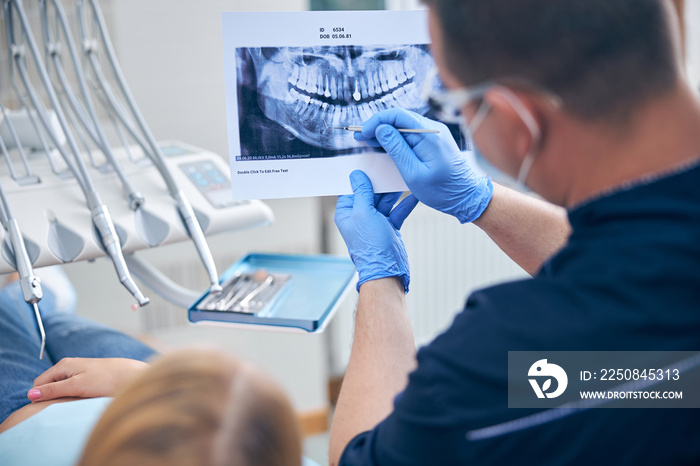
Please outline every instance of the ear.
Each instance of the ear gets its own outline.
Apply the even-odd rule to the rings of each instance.
[[[498,86],[487,91],[484,97],[491,107],[494,116],[502,126],[504,135],[508,134],[510,140],[506,142],[510,147],[509,151],[522,160],[532,151],[536,151],[541,139],[541,127],[542,123],[537,117],[537,105],[529,95],[524,93],[517,93],[505,87]]]

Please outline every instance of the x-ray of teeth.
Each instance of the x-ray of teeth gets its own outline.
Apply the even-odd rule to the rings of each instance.
[[[353,154],[374,150],[363,143],[358,143],[351,132],[339,130],[328,131],[327,127],[359,125],[382,109],[401,107],[423,114],[427,113],[428,107],[421,97],[423,81],[433,62],[427,45],[377,46],[346,46],[293,47],[248,47],[236,49],[239,123],[241,154],[249,160],[300,157],[328,157]],[[457,127],[450,127],[461,146],[465,146]]]

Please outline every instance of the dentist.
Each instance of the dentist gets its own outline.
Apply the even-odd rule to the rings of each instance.
[[[541,417],[537,423],[527,422],[534,410],[508,409],[507,351],[545,350],[662,351],[700,351],[700,102],[683,75],[677,19],[668,0],[428,0],[433,54],[447,91],[433,97],[447,116],[458,116],[485,160],[540,195],[547,203],[512,191],[474,174],[443,125],[400,109],[385,110],[370,118],[356,137],[390,154],[412,193],[395,208],[398,194],[374,195],[370,179],[361,171],[351,174],[354,195],[339,197],[335,220],[359,273],[359,298],[351,356],[331,430],[330,463],[346,465],[557,464],[672,464],[700,462],[700,432],[693,409],[576,409],[563,416]],[[416,353],[404,297],[410,282],[409,264],[399,230],[417,200],[465,223],[474,222],[533,277],[473,292],[449,329]],[[435,128],[440,134],[400,134],[395,128]]]

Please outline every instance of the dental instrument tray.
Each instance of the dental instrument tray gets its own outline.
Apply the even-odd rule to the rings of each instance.
[[[221,277],[222,292],[218,294],[206,293],[188,309],[189,321],[197,324],[220,325],[259,325],[285,328],[310,332],[318,332],[323,330],[355,282],[355,267],[349,259],[325,255],[280,255],[251,253],[232,265]]]
[[[260,269],[254,273],[243,273],[239,272],[222,284],[222,292],[217,294],[210,294],[196,306],[196,310],[207,311],[238,312],[240,313],[256,314],[263,310],[276,297],[290,277],[288,274],[269,274],[264,269]]]

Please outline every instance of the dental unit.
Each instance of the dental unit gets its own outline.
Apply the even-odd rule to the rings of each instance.
[[[117,175],[127,196],[129,206],[136,214],[135,219],[142,227],[138,229],[144,239],[151,246],[156,246],[162,242],[169,230],[168,224],[145,208],[145,197],[133,185],[127,178],[119,162],[116,158],[98,119],[95,106],[88,90],[87,80],[80,64],[78,52],[73,40],[65,11],[60,3],[52,0],[40,0],[42,28],[45,42],[46,54],[55,71],[61,88],[68,102],[66,110],[69,115],[74,115],[90,138],[104,155],[109,165],[97,167],[103,169],[112,169]],[[80,94],[85,104],[84,107],[73,91],[63,68],[62,51],[64,43],[60,42],[60,33],[53,34],[50,26],[49,13],[49,4],[52,4],[55,13],[56,27],[62,33],[80,90]],[[76,123],[76,129],[80,128]]]
[[[29,22],[21,0],[6,0],[5,5],[5,19],[8,44],[12,58],[10,66],[11,79],[14,79],[14,67],[18,70],[22,82],[45,130],[56,146],[82,190],[91,213],[93,222],[102,246],[111,258],[120,281],[134,297],[140,306],[148,305],[149,299],[144,296],[130,275],[122,253],[121,246],[107,207],[102,201],[86,168],[76,141],[72,133],[41,57],[38,47],[29,26]],[[73,161],[61,146],[55,131],[48,120],[47,111],[30,81],[26,64],[25,42],[29,49],[44,88],[54,109],[73,156]],[[13,9],[20,22],[21,42],[16,40]]]
[[[234,201],[231,197],[228,164],[215,154],[177,141],[156,141],[140,112],[121,71],[97,0],[76,1],[78,23],[73,32],[61,0],[38,0],[42,44],[38,43],[22,0],[2,0],[9,67],[0,71],[0,82],[8,77],[16,108],[0,100],[0,156],[5,163],[0,163],[0,219],[4,232],[4,261],[0,260],[0,273],[18,271],[24,300],[33,306],[42,343],[42,356],[45,339],[39,306],[43,290],[34,269],[56,264],[110,257],[120,282],[142,307],[150,302],[136,283],[133,276],[170,302],[187,309],[202,293],[182,287],[134,253],[140,250],[183,241],[193,240],[208,279],[208,296],[220,294],[219,277],[203,232],[211,234],[272,223],[272,211],[261,201]],[[242,308],[254,309],[269,285],[277,285],[277,278],[258,284],[242,302]],[[101,65],[97,50],[103,50],[106,66]],[[118,83],[113,89],[109,81]]]

